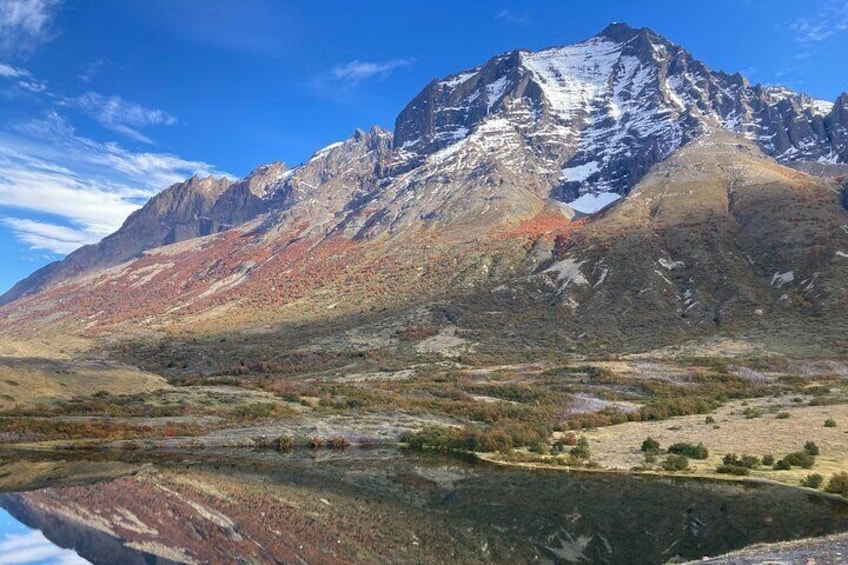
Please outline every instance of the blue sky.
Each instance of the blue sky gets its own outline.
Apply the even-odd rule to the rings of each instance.
[[[348,137],[356,127],[391,126],[397,113],[429,80],[480,64],[494,55],[516,48],[536,49],[589,38],[614,20],[649,27],[684,47],[713,69],[744,73],[753,83],[782,84],[831,101],[848,86],[848,0],[603,1],[463,2],[432,0],[425,2],[237,0],[0,0],[0,292],[41,266],[80,245],[98,240],[118,227],[126,215],[163,187],[195,173],[242,176],[265,161],[282,160],[293,166],[327,144]]]

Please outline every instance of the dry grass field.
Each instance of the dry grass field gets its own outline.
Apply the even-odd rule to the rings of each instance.
[[[848,405],[808,406],[809,398],[798,396],[787,396],[779,398],[764,398],[731,402],[711,413],[715,423],[707,423],[704,415],[682,416],[660,421],[634,422],[587,430],[582,434],[589,440],[593,461],[603,468],[626,470],[645,464],[645,458],[640,449],[643,440],[650,436],[658,441],[663,449],[677,442],[702,443],[709,449],[709,457],[705,460],[689,459],[692,474],[716,475],[715,470],[726,453],[753,455],[759,457],[770,454],[779,459],[788,453],[802,450],[806,441],[815,441],[821,452],[812,469],[793,468],[787,471],[779,471],[763,466],[752,470],[750,476],[796,485],[810,473],[819,473],[827,479],[831,474],[848,469]],[[825,427],[824,423],[828,417],[836,421],[837,427]],[[748,417],[758,412],[763,412],[759,417]],[[792,400],[801,399],[803,404]]]
[[[88,396],[102,391],[114,395],[128,395],[164,389],[170,387],[163,377],[125,365],[111,362],[67,362],[59,360],[0,357],[0,408],[5,409],[43,403],[52,403],[58,400],[68,400],[75,397]]]

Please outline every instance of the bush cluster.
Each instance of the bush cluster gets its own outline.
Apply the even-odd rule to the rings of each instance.
[[[734,453],[724,455],[722,463],[716,469],[716,473],[739,475],[748,475],[751,469],[758,467],[761,462],[759,458],[755,456],[743,454],[741,457]]]
[[[671,445],[666,451],[671,454],[683,455],[693,459],[707,459],[709,456],[709,450],[701,443],[696,444],[681,442]]]

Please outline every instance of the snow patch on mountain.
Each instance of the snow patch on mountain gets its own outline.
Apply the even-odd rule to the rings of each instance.
[[[598,194],[587,193],[572,201],[568,202],[568,206],[580,213],[589,215],[599,212],[622,198],[619,194],[611,192],[596,193]]]
[[[492,83],[486,86],[487,102],[488,106],[486,111],[491,112],[492,107],[504,96],[508,83],[508,79],[506,76],[502,76]]]
[[[558,117],[568,123],[574,119],[582,112],[588,112],[591,103],[604,89],[615,65],[620,55],[621,45],[603,38],[594,38],[575,45],[544,50],[537,52],[521,52],[521,63],[528,70],[542,90],[545,97]]]
[[[590,162],[585,164],[564,168],[562,170],[563,175],[562,180],[569,182],[583,181],[600,170],[597,162]]]
[[[345,141],[339,141],[330,144],[321,149],[317,151],[313,154],[311,159],[315,159],[319,158],[324,157],[331,151],[336,148],[344,145]]]

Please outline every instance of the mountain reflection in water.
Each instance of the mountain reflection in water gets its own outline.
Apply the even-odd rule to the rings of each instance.
[[[0,496],[0,505],[24,524],[42,530],[49,539],[95,563],[157,564],[184,563],[345,563],[400,562],[433,563],[664,563],[671,559],[715,555],[753,543],[813,536],[848,530],[848,505],[802,490],[778,486],[512,469],[441,456],[403,455],[393,450],[353,450],[342,453],[208,452],[161,459],[132,475],[92,484],[51,488]],[[32,547],[55,551],[45,563],[73,563],[80,558],[33,537]],[[27,527],[17,533],[4,527],[5,542],[33,534]]]

